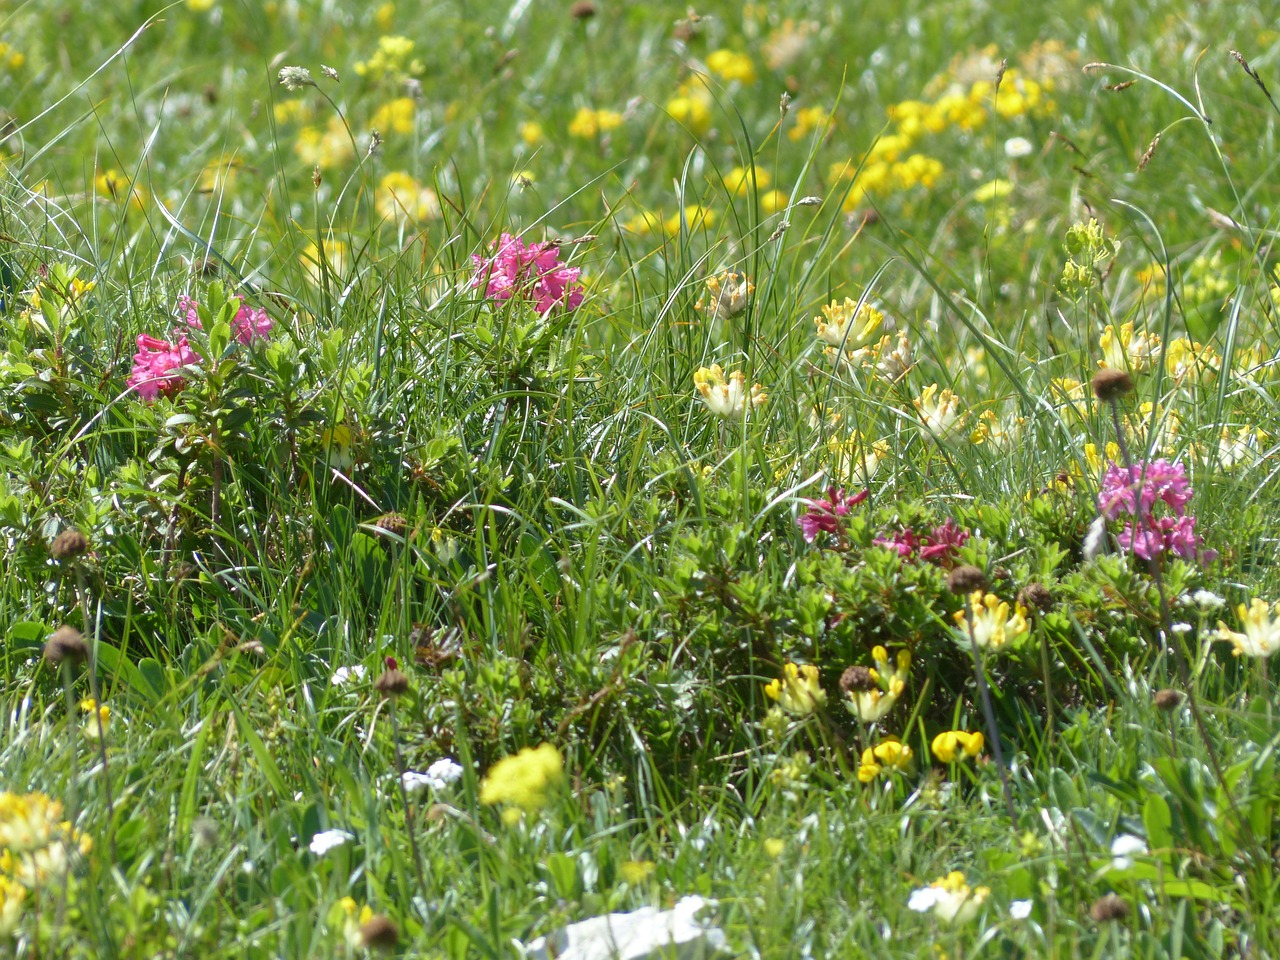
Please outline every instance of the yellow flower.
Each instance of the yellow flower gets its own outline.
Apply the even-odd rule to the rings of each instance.
[[[350,949],[357,949],[364,945],[361,935],[361,927],[373,918],[373,909],[367,904],[360,906],[350,895],[340,899],[329,912],[329,922],[332,927],[341,924],[344,941]]]
[[[628,860],[619,865],[619,872],[625,882],[633,886],[639,885],[647,880],[656,870],[656,865],[653,861],[645,860]]]
[[[1144,332],[1135,334],[1135,324],[1131,321],[1123,324],[1117,332],[1112,324],[1106,325],[1100,339],[1100,347],[1104,357],[1098,361],[1099,367],[1140,372],[1153,365],[1155,356],[1160,352],[1161,341],[1158,336]]]
[[[942,164],[939,160],[920,154],[913,154],[904,161],[893,164],[890,169],[890,175],[896,187],[901,190],[906,190],[918,185],[928,189],[932,188],[941,176],[944,169]]]
[[[754,83],[756,79],[756,73],[754,65],[750,57],[746,54],[720,49],[709,54],[706,59],[707,69],[727,82],[737,82],[747,85]]]
[[[827,110],[823,107],[815,105],[795,111],[795,125],[788,132],[788,137],[793,141],[799,141],[809,135],[812,131],[829,126],[830,116]]]
[[[105,704],[99,705],[91,696],[81,701],[80,706],[81,710],[89,714],[84,723],[83,731],[85,736],[96,740],[109,734],[111,713],[110,707]]]
[[[412,132],[414,127],[415,103],[410,97],[398,97],[380,106],[374,113],[369,125],[382,134],[406,134]]]
[[[395,13],[395,7],[393,3],[389,2],[385,2],[380,5],[375,12],[374,17],[374,21],[379,30],[386,32],[391,28]]]
[[[684,126],[695,135],[701,135],[711,127],[712,113],[710,105],[703,97],[683,95],[672,98],[665,105],[666,111],[674,121]]]
[[[789,662],[784,665],[784,676],[765,685],[765,694],[780,705],[787,712],[803,716],[811,714],[826,704],[827,698],[819,683],[817,666],[811,665],[799,665]]]
[[[1217,639],[1232,642],[1235,656],[1245,655],[1258,658],[1269,658],[1280,649],[1280,603],[1270,604],[1255,597],[1247,609],[1242,603],[1237,608],[1237,615],[1244,628],[1244,633],[1230,631],[1222,621],[1218,622]]]
[[[324,128],[308,125],[299,130],[293,148],[295,153],[304,164],[309,167],[319,166],[323,169],[345,162],[353,156],[354,150],[350,137],[341,119],[337,115],[329,118]]]
[[[1242,464],[1250,465],[1255,464],[1263,458],[1261,448],[1269,436],[1265,432],[1250,426],[1241,427],[1233,433],[1229,427],[1222,426],[1217,448],[1217,460],[1222,469],[1229,470]]]
[[[1210,373],[1215,372],[1221,367],[1221,360],[1212,346],[1206,346],[1185,338],[1179,338],[1170,342],[1167,348],[1165,358],[1167,374],[1178,383],[1186,382],[1195,383]]]
[[[131,184],[128,178],[117,170],[111,169],[97,173],[95,180],[95,190],[99,196],[107,197],[119,202],[129,202],[131,209],[140,210],[144,208],[149,198],[146,191],[135,184]]]
[[[213,7],[216,0],[186,0],[186,7],[196,13],[203,13],[209,11]]]
[[[26,889],[17,881],[8,877],[0,875],[0,937],[10,936],[16,929],[21,918],[24,903],[27,893]]]
[[[776,838],[766,838],[762,844],[765,855],[771,859],[778,859],[785,850],[785,843],[782,839]]]
[[[1104,453],[1100,453],[1096,444],[1091,442],[1084,445],[1084,455],[1091,473],[1095,477],[1101,477],[1109,464],[1119,462],[1120,452],[1118,444],[1112,440],[1106,443]]]
[[[846,441],[832,437],[827,444],[827,448],[832,457],[831,466],[829,472],[833,480],[865,487],[876,474],[882,461],[889,456],[889,444],[882,440],[868,443],[855,431]]]
[[[701,227],[709,230],[716,221],[715,212],[699,205],[695,204],[684,207],[683,212],[673,213],[662,222],[662,226],[665,233],[670,236],[676,236],[681,232],[682,220],[691,232]]]
[[[860,782],[867,783],[872,781],[883,771],[909,773],[914,765],[914,754],[911,748],[891,737],[872,748],[868,748],[863,751],[857,775]]]
[[[709,298],[700,299],[694,307],[698,310],[709,314],[716,319],[729,319],[742,313],[748,307],[749,299],[755,288],[746,275],[735,271],[724,271],[707,278],[705,282],[706,292]]]
[[[817,336],[826,343],[838,348],[855,349],[864,344],[883,322],[884,314],[865,301],[861,305],[846,296],[842,304],[834,300],[821,308],[822,317],[813,317]]]
[[[997,448],[1007,449],[1014,445],[1025,419],[1016,416],[1002,420],[995,410],[987,409],[979,416],[977,425],[970,435],[970,441],[976,445],[987,444]]]
[[[717,416],[727,419],[739,419],[745,417],[749,410],[763,405],[768,398],[759,383],[747,388],[745,375],[737,370],[726,377],[719,364],[714,364],[709,368],[701,367],[694,374],[695,390],[708,409]]]
[[[1013,186],[1008,180],[996,179],[988,182],[977,188],[973,194],[974,201],[981,204],[986,204],[1006,197],[1012,192]]]
[[[75,830],[70,823],[62,819],[62,804],[42,793],[18,794],[5,791],[0,796],[0,878],[11,878],[31,891],[51,881],[57,883],[66,873],[73,853],[87,854],[92,846],[91,839]]]
[[[770,173],[765,169],[755,166],[749,169],[738,166],[729,171],[724,177],[723,182],[728,191],[737,196],[745,196],[752,185],[758,190],[763,190],[769,187],[772,181]]]
[[[585,107],[578,109],[568,128],[569,134],[574,137],[584,139],[594,139],[600,135],[621,127],[623,120],[622,114],[609,110],[595,110]]]
[[[414,178],[406,172],[389,172],[380,179],[376,203],[377,212],[383,218],[396,221],[407,219],[417,221],[436,220],[442,215],[439,199],[434,190],[424,187]]]
[[[905,682],[909,674],[911,660],[909,652],[904,649],[897,654],[895,667],[891,672],[888,653],[883,646],[877,645],[872,652],[874,667],[869,668],[857,666],[848,668],[841,677],[840,685],[846,696],[845,707],[864,723],[875,723],[887,715],[905,690]]]
[[[945,877],[940,878],[928,886],[913,891],[908,902],[908,908],[917,912],[932,912],[943,924],[958,925],[966,923],[975,918],[981,906],[990,895],[990,889],[984,885],[971,889],[967,884],[964,874],[958,871],[953,871]]]
[[[1002,650],[1008,643],[1016,641],[1029,632],[1029,627],[1025,617],[1026,610],[1019,603],[1010,616],[1010,603],[999,599],[996,595],[978,590],[970,595],[969,612],[973,622],[973,640],[981,650]],[[953,618],[966,643],[970,640],[966,611],[963,609],[954,613]]]
[[[939,391],[938,383],[933,383],[923,391],[920,397],[913,401],[920,421],[930,439],[938,443],[943,443],[955,438],[961,431],[966,416],[960,411],[961,401],[949,388]]]
[[[521,123],[518,128],[518,134],[526,146],[532,149],[537,147],[544,143],[546,138],[543,126],[538,121],[527,121]]]
[[[772,189],[761,194],[759,200],[761,211],[766,215],[772,215],[786,210],[789,204],[789,196],[782,190]]]
[[[524,748],[514,755],[503,758],[490,768],[480,784],[480,801],[485,805],[503,804],[514,810],[529,812],[547,806],[552,791],[563,781],[564,757],[554,745],[544,742],[536,748]]]
[[[405,36],[383,36],[379,38],[377,50],[369,60],[356,63],[355,68],[357,75],[376,81],[387,79],[393,82],[402,82],[409,77],[421,73],[423,69],[422,61],[412,58],[415,43]]]
[[[320,435],[320,444],[326,458],[328,465],[341,471],[348,471],[355,463],[352,451],[352,432],[349,426],[343,422],[335,426],[325,428]]]
[[[961,759],[977,757],[984,748],[985,742],[982,732],[968,732],[957,730],[937,734],[931,744],[931,751],[934,757],[944,763],[951,763]]]

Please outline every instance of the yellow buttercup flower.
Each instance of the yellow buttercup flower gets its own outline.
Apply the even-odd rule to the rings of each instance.
[[[748,55],[723,49],[719,49],[709,54],[706,59],[707,69],[727,82],[738,82],[744,85],[750,85],[756,81],[756,73],[754,63]]]
[[[1243,633],[1230,630],[1221,620],[1218,624],[1217,639],[1232,642],[1235,656],[1244,655],[1263,659],[1271,657],[1280,649],[1280,603],[1270,604],[1255,597],[1247,608],[1241,603],[1237,608],[1237,615],[1244,629]]]
[[[499,760],[487,772],[480,785],[480,802],[487,805],[503,804],[512,810],[530,812],[546,806],[553,790],[562,782],[564,765],[563,756],[555,746],[549,743],[543,743],[536,748],[523,748],[517,753]]]
[[[771,699],[778,702],[785,711],[802,716],[811,714],[826,704],[827,696],[820,686],[817,667],[812,665],[799,665],[789,662],[785,664],[783,677],[774,680],[767,684],[764,692]]]
[[[824,107],[815,105],[795,111],[795,124],[788,132],[788,137],[793,141],[798,141],[803,139],[819,128],[829,129],[830,123],[830,114]]]
[[[399,97],[379,106],[370,120],[370,126],[382,135],[411,133],[414,129],[415,103],[410,97]]]
[[[942,732],[933,738],[931,745],[931,751],[934,757],[944,763],[951,763],[961,759],[978,757],[986,744],[982,732],[967,732],[960,730]]]
[[[594,139],[621,126],[623,121],[622,114],[606,109],[596,110],[585,107],[578,109],[573,120],[569,123],[568,131],[571,136],[582,139]]]
[[[772,182],[772,176],[767,170],[754,166],[749,169],[738,166],[731,169],[723,178],[723,182],[727,190],[734,195],[745,196],[752,185],[758,190],[764,190],[769,187]]]

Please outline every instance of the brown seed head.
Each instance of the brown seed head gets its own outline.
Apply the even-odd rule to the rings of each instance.
[[[392,951],[397,946],[399,934],[398,927],[390,918],[379,914],[372,917],[360,927],[360,937],[363,944],[366,948],[373,950]]]
[[[954,568],[947,577],[947,588],[955,593],[967,595],[975,591],[982,590],[987,586],[987,579],[985,573],[978,567],[971,565],[962,565]]]
[[[596,5],[590,0],[580,0],[572,5],[570,9],[571,16],[575,19],[582,20],[586,20],[595,16],[598,11]]]
[[[384,698],[396,698],[405,693],[409,687],[409,678],[404,672],[398,669],[387,669],[375,680],[374,687]]]
[[[408,528],[407,518],[399,512],[387,512],[374,519],[373,524],[375,528],[399,536],[403,536]]]
[[[1094,392],[1100,401],[1107,403],[1113,402],[1132,391],[1134,386],[1132,379],[1126,371],[1108,368],[1104,368],[1095,375],[1092,382]]]
[[[839,681],[839,686],[845,693],[850,694],[867,691],[874,689],[877,685],[872,675],[871,669],[865,666],[855,665],[847,668],[842,674]]]
[[[1155,706],[1160,710],[1164,712],[1170,712],[1178,708],[1184,700],[1184,694],[1178,690],[1166,688],[1158,691],[1154,694],[1153,699]]]
[[[1090,915],[1095,922],[1102,923],[1124,920],[1130,914],[1130,908],[1128,903],[1114,893],[1109,893],[1094,902],[1090,910]]]
[[[1025,586],[1018,596],[1018,603],[1028,610],[1037,610],[1043,613],[1053,608],[1055,602],[1052,594],[1046,586],[1036,581]]]
[[[80,531],[74,528],[67,528],[60,532],[54,539],[50,545],[49,552],[54,559],[60,562],[72,561],[87,552],[89,545],[87,537]]]
[[[74,663],[85,660],[89,652],[81,633],[73,627],[64,625],[48,637],[44,649],[44,655],[46,659],[55,664],[68,660]]]

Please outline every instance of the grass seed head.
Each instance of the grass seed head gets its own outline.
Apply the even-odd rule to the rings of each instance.
[[[65,660],[69,660],[74,663],[82,661],[87,658],[88,650],[82,635],[77,629],[68,625],[64,625],[54,632],[47,640],[44,649],[44,657],[52,663],[58,664]]]
[[[987,582],[987,577],[981,569],[972,565],[961,565],[953,569],[947,577],[947,587],[954,593],[966,595],[976,591],[986,590]]]
[[[1100,401],[1107,403],[1113,402],[1132,391],[1134,386],[1131,377],[1126,371],[1112,368],[1104,368],[1095,375],[1092,382],[1094,392]]]

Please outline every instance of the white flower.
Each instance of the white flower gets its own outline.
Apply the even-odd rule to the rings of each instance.
[[[1004,151],[1007,157],[1012,159],[1016,159],[1028,156],[1034,151],[1034,147],[1030,141],[1022,137],[1014,137],[1007,140],[1004,145]]]
[[[320,832],[314,835],[310,843],[309,848],[314,855],[321,856],[354,838],[343,830],[332,829]]]
[[[1243,633],[1230,630],[1222,621],[1218,622],[1217,639],[1230,641],[1234,647],[1234,654],[1262,658],[1270,657],[1280,650],[1280,603],[1270,604],[1255,597],[1247,609],[1243,603],[1237,606],[1237,614],[1244,628]]]
[[[933,383],[923,391],[919,398],[913,401],[920,421],[929,438],[939,443],[949,441],[959,434],[965,418],[960,409],[961,401],[949,388],[940,390],[937,383]]]
[[[933,910],[943,892],[933,886],[913,889],[908,901],[908,909],[923,913]]]
[[[334,673],[331,679],[331,684],[335,686],[344,686],[354,681],[359,681],[363,680],[366,674],[366,667],[362,665],[354,665],[350,667],[340,667]]]
[[[402,778],[405,789],[411,793],[428,787],[434,791],[443,790],[463,776],[463,768],[451,759],[443,758],[432,763],[425,772],[408,771],[404,773]]]
[[[1121,834],[1114,839],[1111,845],[1112,860],[1111,869],[1122,870],[1127,869],[1133,866],[1132,856],[1145,855],[1148,851],[1146,843],[1139,837],[1127,834]]]
[[[683,897],[668,911],[649,906],[627,913],[613,913],[572,923],[528,944],[525,955],[532,960],[606,960],[648,960],[659,957],[711,957],[729,952],[727,940],[722,930],[697,914],[715,903],[693,895]]]
[[[1205,610],[1213,610],[1220,609],[1225,606],[1225,599],[1205,589],[1199,589],[1193,593],[1191,597],[1192,601]]]
[[[1083,546],[1083,555],[1085,560],[1094,560],[1104,552],[1106,544],[1106,518],[1100,515],[1091,524],[1086,535]]]
[[[1029,899],[1025,900],[1016,900],[1011,902],[1009,909],[1009,914],[1012,919],[1017,920],[1023,920],[1029,917],[1032,911],[1033,901]]]
[[[950,925],[966,923],[974,918],[990,893],[990,888],[983,886],[970,888],[962,872],[952,871],[946,876],[938,879],[928,886],[912,891],[908,903],[908,908],[916,912],[933,912],[942,923]]]
[[[759,407],[768,400],[759,383],[747,388],[745,373],[738,371],[729,374],[727,380],[722,369],[717,363],[708,368],[699,368],[694,375],[694,382],[697,393],[712,413],[726,419],[741,419],[749,408]]]

